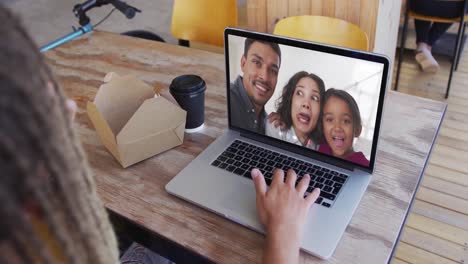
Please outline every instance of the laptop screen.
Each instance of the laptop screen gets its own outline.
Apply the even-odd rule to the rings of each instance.
[[[358,166],[365,169],[373,169],[388,68],[388,60],[381,56],[350,50],[321,45],[263,34],[226,29],[226,62],[228,87],[229,121],[231,127],[287,143],[294,148],[301,148],[311,153],[315,153]]]

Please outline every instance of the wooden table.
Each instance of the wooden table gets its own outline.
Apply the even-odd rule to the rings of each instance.
[[[226,88],[223,55],[156,42],[147,41],[104,32],[95,32],[88,37],[73,41],[45,54],[65,90],[78,104],[79,110],[75,121],[90,163],[95,173],[98,191],[106,206],[113,215],[138,228],[140,234],[150,234],[150,240],[158,241],[159,248],[182,248],[188,256],[204,256],[196,260],[208,260],[221,263],[258,263],[261,259],[264,236],[170,195],[164,190],[164,186],[184,167],[227,128],[226,101]],[[425,166],[446,109],[446,104],[393,92],[388,92],[375,174],[332,258],[325,261],[301,252],[301,263],[386,263],[390,258]],[[100,142],[84,109],[87,101],[92,100],[106,73],[112,71],[121,74],[132,74],[154,85],[166,88],[174,77],[188,73],[200,75],[207,82],[206,99],[206,128],[202,133],[186,134],[183,145],[123,170]],[[182,253],[170,255],[179,260]]]

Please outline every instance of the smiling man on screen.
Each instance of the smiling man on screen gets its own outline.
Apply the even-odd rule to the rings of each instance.
[[[241,69],[243,76],[239,75],[231,85],[230,89],[231,111],[231,119],[233,124],[239,127],[259,133],[265,133],[265,124],[267,117],[264,107],[267,102],[272,96],[276,87],[281,58],[281,52],[278,44],[249,39],[245,39],[244,52],[241,58]]]

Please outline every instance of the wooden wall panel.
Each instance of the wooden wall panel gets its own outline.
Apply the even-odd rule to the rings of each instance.
[[[323,9],[323,5],[322,7],[323,0],[311,0],[310,13],[312,15],[322,15]]]
[[[334,1],[335,3],[334,15],[328,15],[331,16],[344,20],[347,20],[347,15],[350,10],[349,9],[350,4],[351,0],[347,0],[349,1]],[[331,0],[330,2],[332,2]],[[351,22],[350,20],[349,22]]]
[[[288,11],[288,2],[290,1],[278,0],[267,0],[267,29],[269,33],[272,33],[274,29],[275,24],[281,19],[286,17],[289,16]]]
[[[366,0],[350,0],[349,3],[348,7],[348,11],[345,18],[346,21],[349,21],[355,24],[360,26],[360,22],[361,6],[361,2]]]
[[[371,51],[374,50],[375,45],[375,35],[377,20],[377,15],[379,6],[379,2],[377,0],[373,1],[361,0],[360,6],[361,12],[360,11],[359,27],[367,33],[369,40],[369,46]]]
[[[247,6],[246,4],[247,14],[247,27],[250,29],[255,30],[261,32],[268,32],[267,27],[267,0],[247,0]]]
[[[322,5],[322,15],[324,16],[335,17],[335,4],[336,0],[323,0]],[[339,0],[338,2],[340,2]]]
[[[289,0],[288,12],[288,16],[307,15],[311,14],[310,13],[311,5],[311,0]]]

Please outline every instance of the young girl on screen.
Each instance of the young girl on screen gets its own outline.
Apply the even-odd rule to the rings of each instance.
[[[276,138],[312,149],[316,150],[321,134],[317,125],[322,112],[321,100],[325,91],[325,85],[321,78],[314,74],[301,71],[292,76],[283,89],[281,97],[277,100],[277,113],[280,119],[285,125],[285,130],[275,126],[271,123],[266,121],[266,135]]]
[[[360,136],[362,128],[360,113],[357,103],[350,94],[345,91],[331,88],[325,92],[323,103],[323,110],[322,127],[325,140],[324,144],[320,144],[319,151],[320,152],[351,161],[364,166],[368,166],[369,162],[362,152],[356,152],[353,148],[353,139]]]

